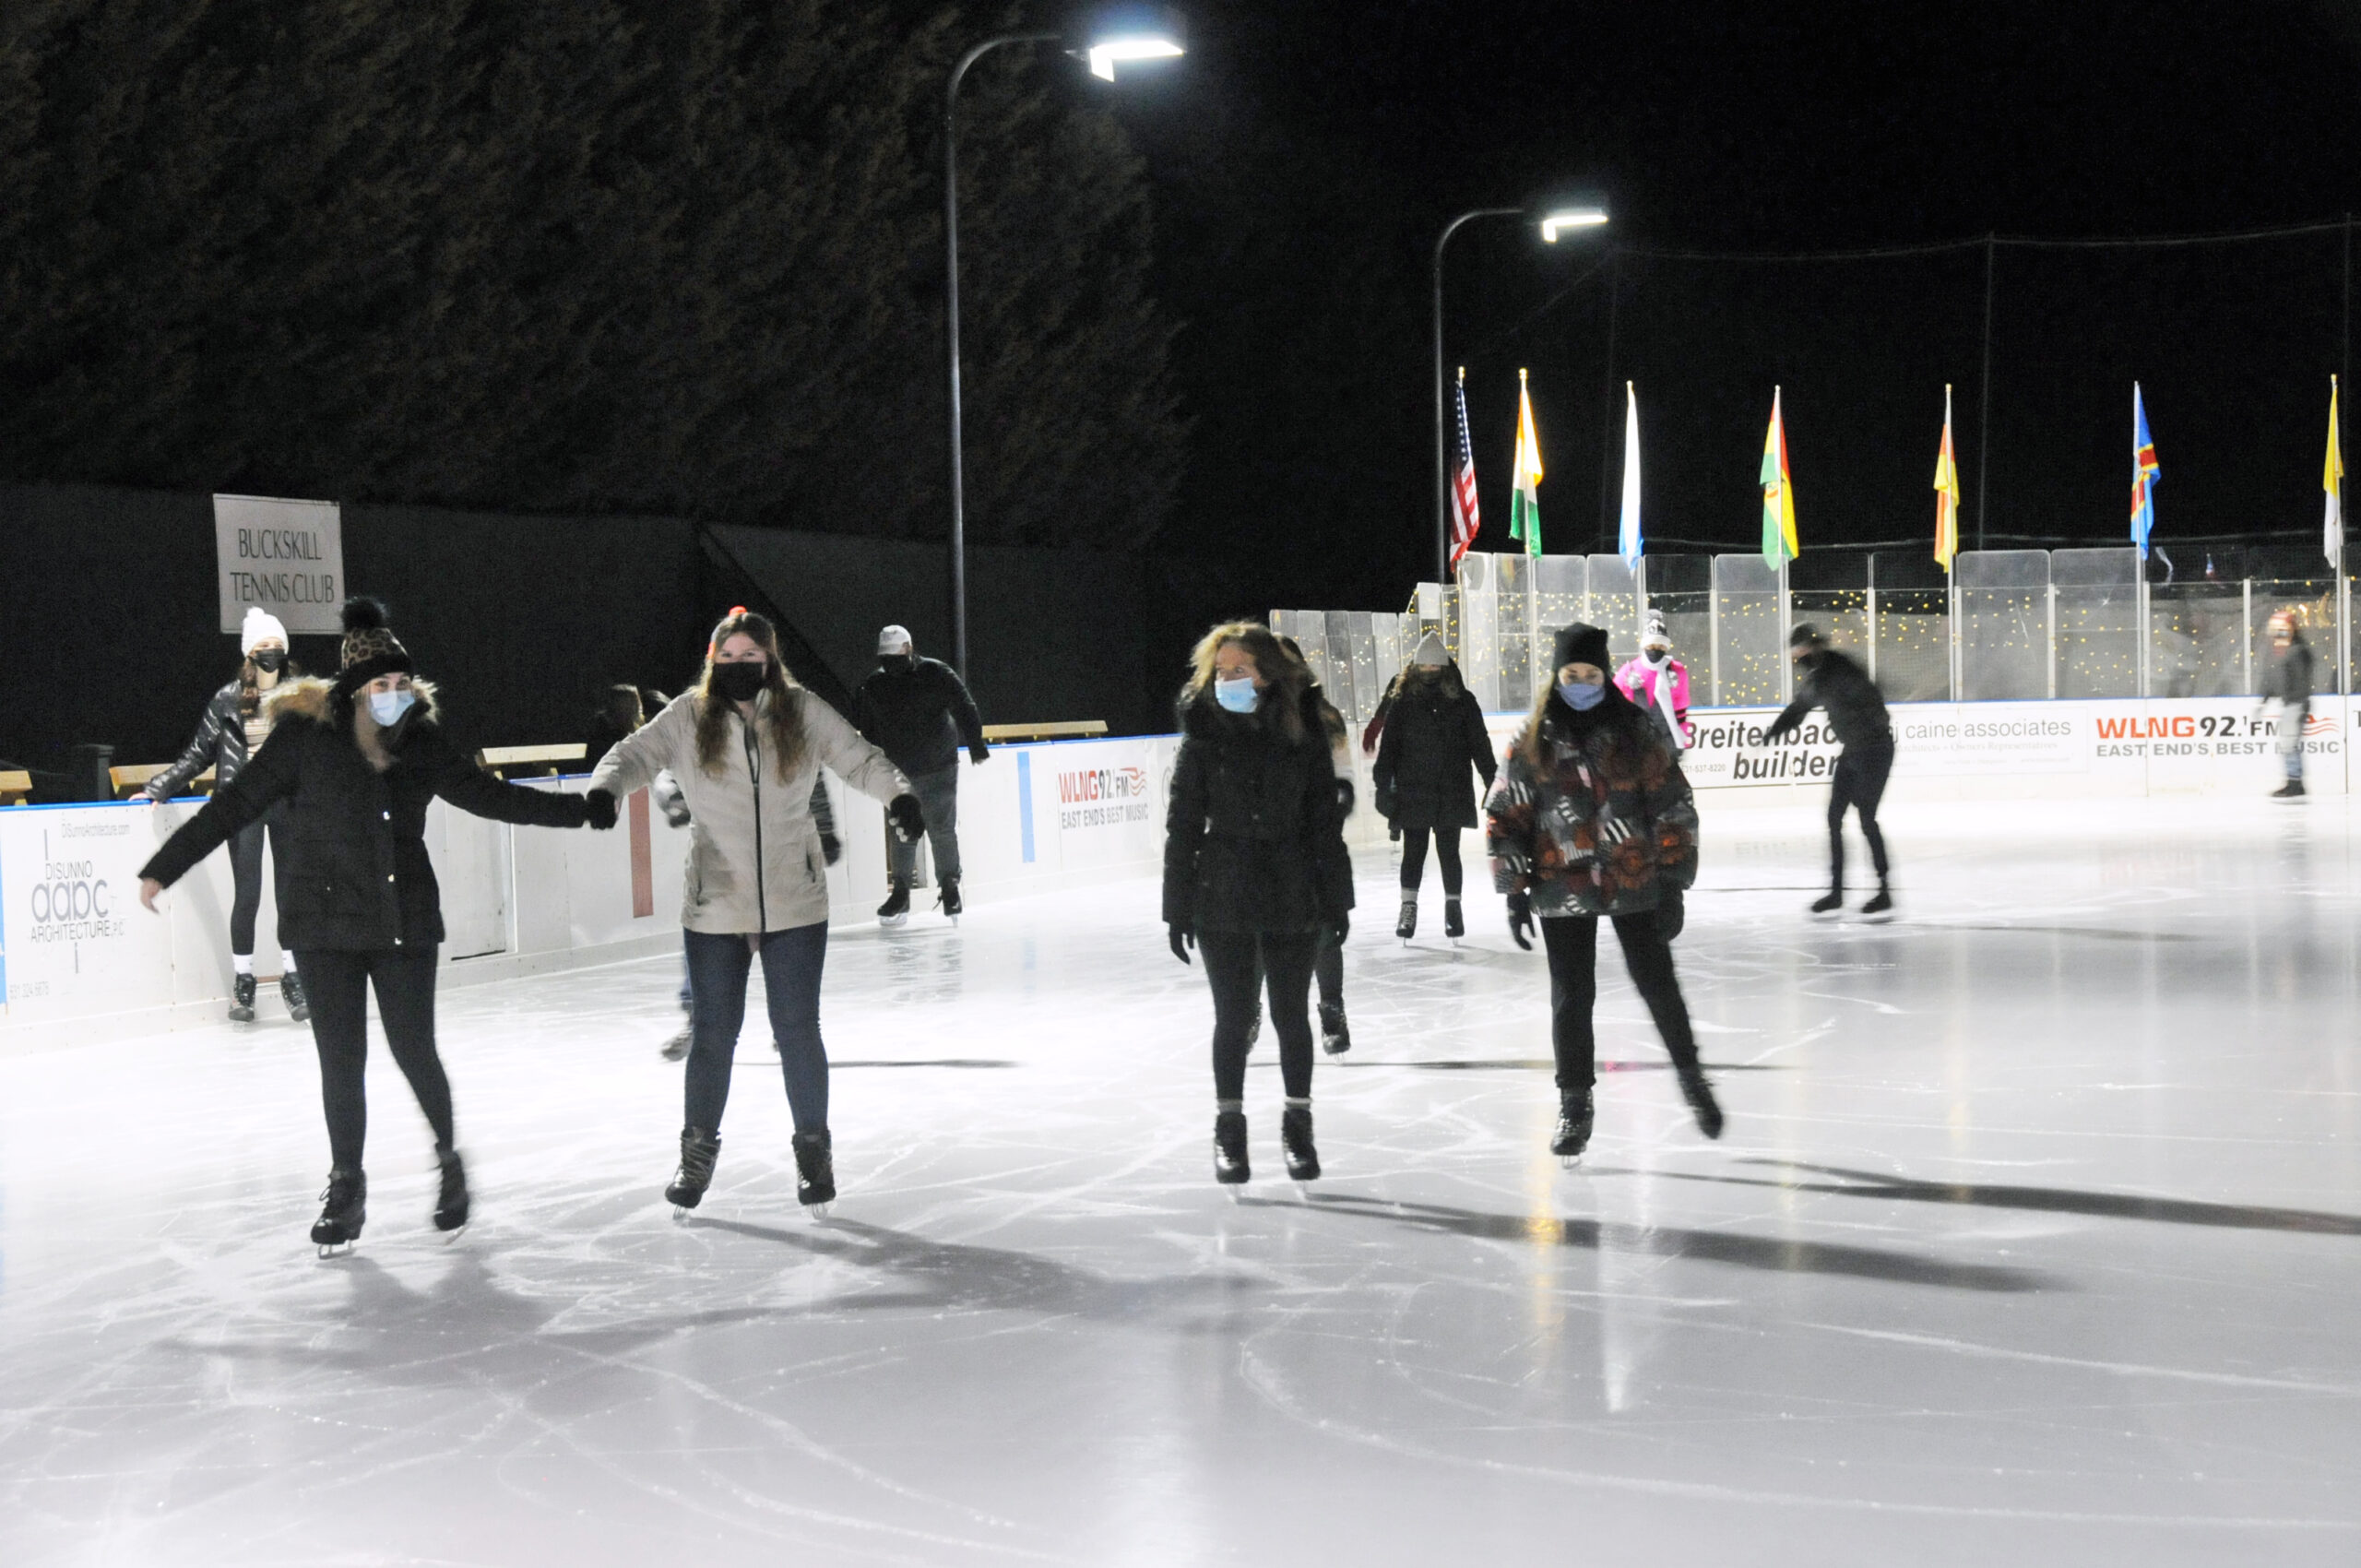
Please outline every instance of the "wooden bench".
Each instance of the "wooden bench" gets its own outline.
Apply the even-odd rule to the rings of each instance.
[[[482,748],[477,754],[477,763],[499,778],[558,776],[567,770],[556,765],[568,762],[580,763],[587,759],[587,745],[582,742]]]
[[[172,764],[116,766],[108,769],[114,800],[126,800],[142,790],[151,779],[168,771]],[[186,788],[190,793],[209,794],[215,779],[215,769],[208,767],[192,779]]]
[[[29,798],[31,788],[31,777],[30,771],[18,770],[0,771],[0,806],[22,805]]]
[[[1024,724],[984,725],[982,734],[988,742],[1039,741],[1103,737],[1109,733],[1107,722],[1097,719],[1050,721]]]

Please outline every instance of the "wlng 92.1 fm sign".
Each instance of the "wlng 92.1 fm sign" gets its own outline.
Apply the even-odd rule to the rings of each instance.
[[[340,632],[338,607],[345,593],[339,507],[331,503],[216,494],[214,501],[220,631],[236,634],[251,606],[267,611],[296,635]]]

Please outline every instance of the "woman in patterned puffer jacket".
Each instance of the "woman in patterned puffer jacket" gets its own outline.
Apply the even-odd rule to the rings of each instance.
[[[1510,751],[1487,803],[1488,836],[1497,890],[1507,895],[1512,936],[1527,951],[1537,916],[1551,976],[1552,1034],[1560,1111],[1551,1151],[1569,1161],[1584,1153],[1594,1126],[1596,953],[1599,916],[1612,920],[1628,969],[1668,1050],[1685,1099],[1706,1137],[1719,1137],[1724,1120],[1703,1073],[1668,944],[1682,924],[1682,894],[1695,878],[1697,819],[1691,792],[1664,731],[1608,681],[1608,639],[1599,628],[1576,624],[1557,632],[1554,683],[1537,702],[1522,738]]]

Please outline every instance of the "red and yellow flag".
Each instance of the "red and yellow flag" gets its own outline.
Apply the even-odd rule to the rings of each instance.
[[[1961,501],[1961,487],[1955,461],[1952,425],[1952,386],[1947,383],[1945,410],[1938,463],[1932,485],[1938,495],[1934,557],[1948,573],[1952,569],[1959,546],[1958,517]]]

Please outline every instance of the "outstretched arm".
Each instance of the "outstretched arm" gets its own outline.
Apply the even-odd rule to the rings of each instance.
[[[577,828],[589,822],[588,806],[584,796],[531,788],[497,779],[452,745],[434,726],[426,726],[410,733],[402,747],[401,762],[420,767],[425,773],[434,792],[451,804],[472,814],[516,825]]]
[[[884,803],[910,792],[909,783],[881,750],[860,736],[846,719],[813,692],[805,690],[796,694],[801,723],[815,755],[849,786]]]
[[[259,820],[273,803],[294,791],[300,777],[297,737],[277,729],[231,782],[217,791],[188,823],[180,827],[141,870],[140,877],[171,886],[199,861],[247,826]]]

